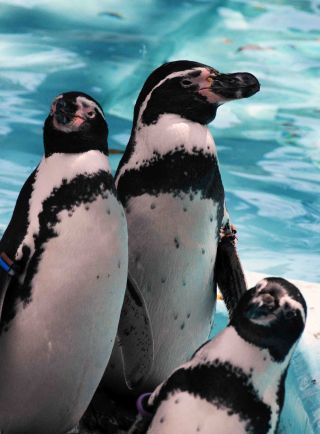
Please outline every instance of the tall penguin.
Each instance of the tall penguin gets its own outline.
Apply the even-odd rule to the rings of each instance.
[[[146,81],[136,102],[131,137],[116,174],[117,191],[126,211],[129,236],[129,280],[118,331],[120,345],[116,345],[104,378],[104,384],[118,393],[127,394],[131,388],[135,393],[146,390],[152,390],[169,375],[174,368],[187,360],[199,345],[207,339],[211,328],[216,299],[214,268],[220,229],[229,223],[224,204],[224,190],[220,174],[215,143],[207,125],[214,119],[218,106],[230,100],[249,97],[259,90],[259,81],[250,73],[223,74],[209,66],[190,61],[175,61],[163,65],[154,71]],[[236,291],[232,294],[226,285],[224,296],[233,307],[242,294]]]
[[[107,156],[107,125],[102,108],[93,98],[81,92],[69,92],[60,95],[55,99],[44,125],[44,140],[45,156],[23,186],[18,198],[11,221],[0,242],[1,262],[1,298],[3,302],[0,326],[0,433],[5,434],[31,433],[36,434],[58,434],[67,432],[75,426],[87,407],[102,376],[113,347],[126,286],[128,260],[126,220],[122,206],[118,200]],[[5,277],[6,271],[14,277]]]

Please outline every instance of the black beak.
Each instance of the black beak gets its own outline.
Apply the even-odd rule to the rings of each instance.
[[[75,113],[77,109],[77,105],[70,101],[67,101],[62,98],[57,101],[54,115],[56,119],[59,123],[64,125],[70,122],[74,116]]]
[[[211,88],[214,93],[222,96],[227,99],[238,99],[250,97],[260,90],[260,84],[256,77],[250,73],[242,72],[237,73],[227,74],[220,74],[214,77],[214,79]]]
[[[245,316],[249,319],[256,319],[262,316],[267,315],[276,310],[279,306],[279,301],[275,297],[270,294],[266,293],[267,294],[261,294],[255,302],[251,302],[244,312]]]

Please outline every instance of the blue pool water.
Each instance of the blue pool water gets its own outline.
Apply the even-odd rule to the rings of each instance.
[[[34,0],[2,0],[0,5],[0,233],[6,227],[19,190],[27,175],[37,163],[42,153],[42,125],[53,97],[64,90],[83,90],[101,101],[107,113],[110,126],[110,148],[124,149],[129,135],[133,105],[138,92],[150,71],[165,61],[186,58],[209,64],[224,72],[251,71],[261,80],[261,92],[252,98],[227,104],[221,108],[211,128],[217,144],[229,210],[239,232],[239,251],[245,267],[252,270],[295,278],[319,281],[320,225],[320,132],[320,4],[318,0],[283,1],[231,0],[193,0],[177,2],[166,0],[81,1],[77,2]],[[119,157],[112,157],[113,169],[117,164]]]

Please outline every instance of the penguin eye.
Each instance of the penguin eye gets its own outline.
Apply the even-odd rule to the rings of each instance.
[[[231,78],[229,82],[231,83],[229,84],[237,84],[238,82],[238,80],[234,78]]]
[[[95,112],[93,111],[89,111],[87,114],[89,118],[93,118],[95,116]]]
[[[192,85],[192,81],[187,79],[183,79],[181,82],[184,88],[185,87],[190,87]]]

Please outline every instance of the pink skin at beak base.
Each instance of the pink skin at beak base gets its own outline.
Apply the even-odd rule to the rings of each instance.
[[[69,125],[73,125],[71,126],[76,128],[73,129],[77,129],[86,121],[83,117],[82,109],[80,107],[74,114],[71,121],[70,120]],[[59,122],[58,123],[55,116],[56,110],[56,105],[58,101],[58,100],[63,97],[58,97],[53,103],[51,107],[51,112],[53,115],[53,123],[54,127],[58,129],[62,127],[61,126]]]
[[[196,77],[197,84],[198,84],[200,89],[199,89],[198,93],[206,98],[209,103],[220,105],[229,100],[219,95],[215,94],[211,89],[212,82],[213,82],[217,72],[206,69],[201,72],[200,76]]]

